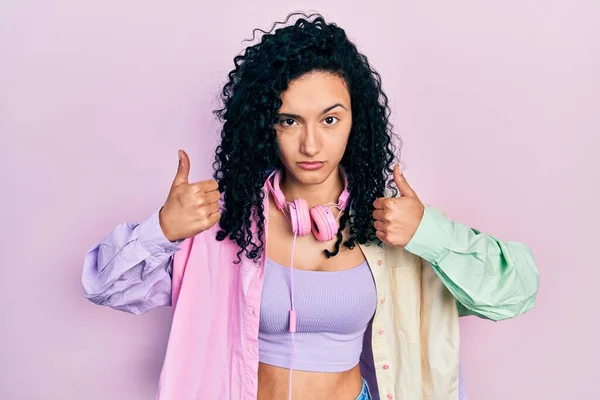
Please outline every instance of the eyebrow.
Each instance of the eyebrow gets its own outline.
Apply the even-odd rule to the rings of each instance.
[[[345,110],[347,111],[346,107],[340,103],[337,103],[333,105],[329,107],[328,107],[322,111],[321,115],[323,115],[336,108],[337,107],[341,107]],[[282,117],[287,117],[295,119],[299,119],[301,120],[304,118],[301,116],[296,114],[286,113],[280,113],[279,116]]]

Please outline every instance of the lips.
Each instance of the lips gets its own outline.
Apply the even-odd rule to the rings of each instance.
[[[310,162],[301,162],[297,163],[298,166],[303,169],[308,170],[315,170],[320,168],[326,163],[324,162],[316,161],[312,161]]]

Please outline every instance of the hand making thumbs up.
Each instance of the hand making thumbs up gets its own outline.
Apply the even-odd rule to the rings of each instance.
[[[179,150],[179,166],[166,201],[159,214],[160,225],[166,238],[171,241],[192,237],[210,228],[218,222],[221,216],[220,212],[220,203],[221,195],[218,189],[218,183],[214,180],[206,180],[191,184],[188,182],[190,167],[190,161],[185,151]]]
[[[376,230],[376,236],[388,245],[403,247],[407,245],[415,233],[420,223],[424,213],[424,206],[413,189],[409,185],[397,164],[394,169],[394,181],[400,192],[400,197],[394,198],[378,198],[373,204],[375,209],[373,215],[375,221],[374,226]]]

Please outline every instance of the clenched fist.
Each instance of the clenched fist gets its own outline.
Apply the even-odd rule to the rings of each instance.
[[[189,177],[190,163],[189,158],[185,151],[179,150],[179,166],[166,201],[159,213],[160,226],[166,238],[171,241],[190,238],[210,228],[218,222],[221,216],[220,211],[220,203],[221,195],[218,189],[218,183],[214,180],[208,180],[190,184],[188,181]]]
[[[394,181],[400,192],[401,197],[395,198],[378,198],[373,204],[375,209],[373,215],[375,221],[374,226],[376,230],[376,236],[385,243],[392,246],[405,247],[412,238],[420,224],[422,218],[424,214],[424,206],[415,192],[407,182],[398,165],[394,167]]]

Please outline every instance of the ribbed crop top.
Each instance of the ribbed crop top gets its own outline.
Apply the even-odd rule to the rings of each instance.
[[[294,299],[297,316],[297,324],[295,336],[295,361],[292,369],[319,372],[340,372],[349,370],[358,364],[362,350],[363,336],[376,308],[376,291],[372,275],[366,260],[356,267],[346,270],[332,272],[299,270],[294,268]],[[291,306],[290,289],[290,269],[267,258],[261,301],[259,329],[259,361],[266,364],[287,368],[292,367],[292,338],[289,329],[289,311]]]

